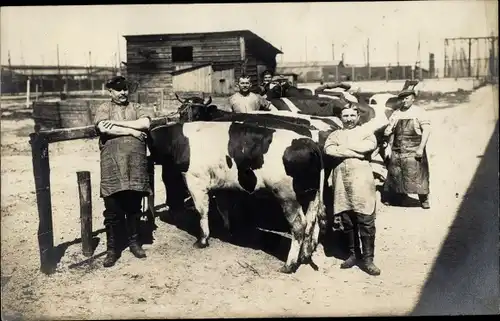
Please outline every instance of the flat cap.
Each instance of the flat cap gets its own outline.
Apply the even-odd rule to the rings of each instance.
[[[121,90],[127,90],[129,87],[129,85],[125,77],[121,76],[115,76],[107,81],[106,84],[106,88],[110,89]]]

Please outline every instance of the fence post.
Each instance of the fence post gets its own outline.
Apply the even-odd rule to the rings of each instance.
[[[385,77],[387,83],[389,80],[389,67],[385,67]]]
[[[339,69],[337,64],[335,67],[336,76],[334,77],[336,77],[335,81],[337,82],[341,81],[339,79]]]
[[[30,80],[28,77],[27,81],[26,94],[26,108],[29,108],[30,102]]]
[[[355,69],[354,65],[351,67],[352,71],[352,77],[351,81],[356,81],[355,78]]]
[[[158,112],[163,112],[164,108],[164,91],[162,88],[161,93],[161,98],[160,107],[160,111]]]
[[[81,229],[82,249],[83,253],[86,257],[90,257],[93,253],[92,244],[92,203],[91,184],[90,171],[78,171],[77,174],[77,180],[79,192],[80,208]]]
[[[52,210],[51,201],[50,178],[49,153],[48,143],[44,136],[37,133],[30,133],[30,143],[32,151],[32,158],[38,214],[39,218],[38,239],[41,266],[40,270],[45,274],[50,274],[54,272],[55,268],[52,256],[54,244],[53,235]]]

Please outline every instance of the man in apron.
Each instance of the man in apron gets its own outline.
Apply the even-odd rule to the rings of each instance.
[[[104,199],[105,210],[103,214],[107,240],[107,255],[103,262],[104,267],[114,266],[120,255],[121,249],[117,241],[123,236],[127,236],[130,250],[137,258],[147,257],[138,240],[138,227],[140,220],[142,201],[143,197],[148,195],[152,192],[149,183],[147,168],[146,147],[146,138],[151,119],[154,115],[152,110],[148,110],[136,103],[128,102],[129,86],[124,77],[118,76],[108,81],[106,85],[111,97],[110,101],[103,103],[97,108],[94,121],[99,137],[101,177],[100,186],[100,196]]]
[[[324,149],[326,154],[333,157],[336,163],[332,175],[334,217],[340,216],[349,251],[349,257],[339,266],[344,269],[353,267],[359,259],[363,259],[360,267],[370,275],[379,275],[382,271],[373,263],[375,246],[375,232],[376,188],[369,159],[371,154],[377,147],[377,142],[374,134],[359,124],[360,116],[357,108],[354,104],[348,103],[343,108],[341,114],[343,129],[332,132],[326,140]],[[361,239],[362,255],[359,250],[359,239]]]
[[[425,109],[413,104],[416,94],[413,87],[409,87],[401,92],[398,96],[403,102],[400,108],[393,113],[389,120],[389,124],[386,128],[384,135],[389,137],[389,143],[385,154],[388,159],[387,164],[388,173],[384,186],[384,204],[402,205],[404,198],[407,194],[418,194],[422,209],[430,209],[429,198],[429,167],[426,146],[430,133],[430,120]]]

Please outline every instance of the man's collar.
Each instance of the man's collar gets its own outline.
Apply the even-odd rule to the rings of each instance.
[[[111,102],[116,105],[125,107],[129,105],[130,103],[130,101],[128,101],[124,103],[116,102],[115,100],[111,99]]]

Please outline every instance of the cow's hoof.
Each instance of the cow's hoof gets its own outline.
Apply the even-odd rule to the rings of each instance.
[[[193,246],[194,248],[201,249],[208,247],[209,245],[208,241],[204,243],[199,240],[197,241],[193,244]]]
[[[279,270],[280,273],[289,274],[295,273],[294,272],[298,269],[294,266],[288,266],[284,265],[286,266],[281,267]]]

